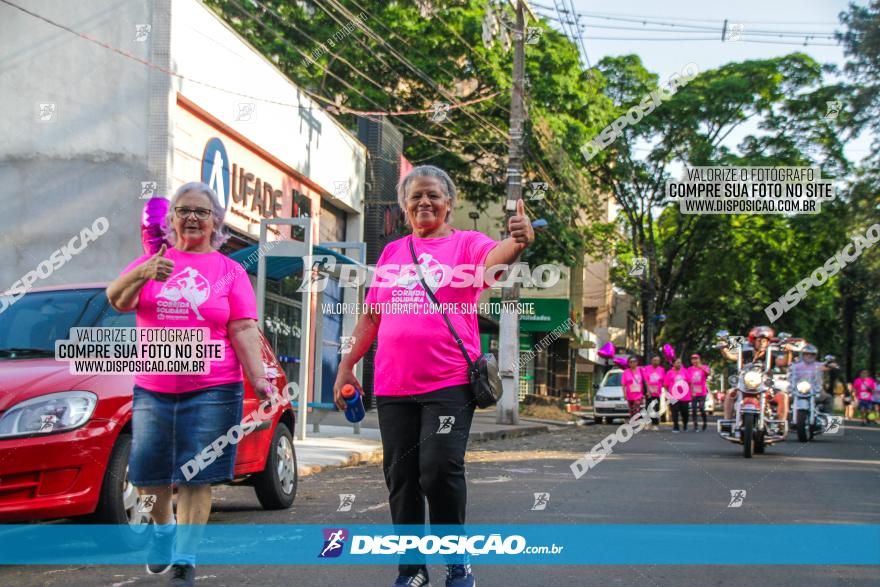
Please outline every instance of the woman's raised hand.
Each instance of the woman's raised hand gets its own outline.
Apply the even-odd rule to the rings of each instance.
[[[173,271],[175,265],[173,260],[164,257],[167,249],[167,245],[163,243],[159,251],[152,257],[144,263],[140,265],[141,276],[147,280],[166,281]]]

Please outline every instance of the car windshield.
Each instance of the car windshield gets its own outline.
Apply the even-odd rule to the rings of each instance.
[[[109,306],[103,288],[75,289],[28,293],[10,305],[0,315],[0,360],[54,356],[55,340],[69,338],[70,329],[74,327],[117,326],[135,326],[135,314],[120,314]]]
[[[608,374],[607,378],[604,383],[604,387],[618,387],[622,385],[621,382],[622,373],[618,372],[613,372]]]

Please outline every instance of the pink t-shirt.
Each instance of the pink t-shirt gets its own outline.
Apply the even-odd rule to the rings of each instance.
[[[705,396],[707,393],[707,388],[706,381],[710,370],[707,365],[701,365],[698,367],[692,366],[687,368],[688,375],[687,376],[689,382],[694,396]]]
[[[654,367],[649,365],[641,368],[643,377],[648,391],[648,394],[653,397],[656,397],[660,395],[665,376],[665,368],[661,366]]]
[[[861,400],[871,400],[873,392],[876,388],[876,382],[871,378],[864,378],[858,377],[853,382],[853,387],[856,393],[856,397]]]
[[[638,367],[635,372],[628,368],[623,372],[622,379],[622,384],[624,389],[626,401],[639,401],[643,396],[642,384],[643,380],[642,375]]]
[[[169,248],[164,256],[175,263],[171,276],[164,282],[149,280],[140,291],[136,312],[137,327],[210,328],[210,339],[224,343],[224,359],[211,361],[209,374],[137,374],[134,379],[135,384],[151,391],[171,393],[182,393],[222,384],[243,381],[240,363],[228,338],[227,325],[232,320],[257,318],[255,294],[248,277],[241,265],[217,251],[206,253],[192,253]],[[153,256],[145,254],[134,261],[123,270],[124,275]]]
[[[674,369],[670,369],[666,374],[664,381],[664,386],[667,390],[669,398],[681,401],[691,401],[692,397],[691,387],[688,382],[687,377],[688,373],[686,367],[678,370]]]
[[[480,232],[455,230],[451,235],[438,238],[403,237],[386,245],[377,263],[377,276],[364,299],[366,304],[377,304],[381,317],[377,338],[378,344],[375,360],[374,390],[377,396],[394,396],[425,393],[452,386],[468,383],[467,362],[439,312],[432,313],[427,310],[433,305],[415,274],[409,247],[411,239],[429,288],[438,285],[433,293],[441,304],[457,304],[458,310],[445,312],[462,341],[470,357],[475,360],[481,353],[477,314],[465,308],[474,308],[481,291],[485,286],[482,279],[470,287],[452,287],[464,282],[465,278],[451,278],[452,270],[461,265],[483,266],[489,253],[498,243]],[[469,270],[471,276],[480,271]]]

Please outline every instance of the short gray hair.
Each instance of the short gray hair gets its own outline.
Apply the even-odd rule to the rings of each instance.
[[[445,171],[433,165],[423,165],[414,167],[398,184],[397,189],[397,195],[398,203],[405,216],[407,223],[405,199],[411,185],[414,180],[419,177],[433,177],[439,180],[442,190],[449,200],[449,210],[444,221],[449,222],[452,217],[452,213],[456,203],[457,197],[457,189],[453,181]]]
[[[165,238],[172,248],[175,244],[177,236],[172,221],[175,213],[174,209],[177,202],[181,196],[188,192],[196,192],[206,195],[210,200],[213,214],[214,226],[210,240],[211,248],[218,249],[230,238],[224,224],[226,209],[222,206],[216,193],[211,187],[202,182],[190,182],[181,186],[171,198],[165,220]]]

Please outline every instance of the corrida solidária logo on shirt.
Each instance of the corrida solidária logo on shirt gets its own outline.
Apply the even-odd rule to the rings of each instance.
[[[426,283],[431,289],[432,293],[437,291],[445,276],[446,267],[440,263],[429,253],[421,253],[418,257],[419,263],[423,277]],[[395,282],[395,286],[409,290],[413,290],[418,285],[420,285],[419,276],[414,264],[410,264],[403,267]]]
[[[194,312],[196,320],[203,321],[204,318],[199,311],[199,307],[210,297],[211,287],[210,282],[193,267],[188,266],[180,272],[174,275],[164,283],[157,297],[161,299],[157,303],[157,318],[167,320],[187,320],[190,316],[190,311]]]

